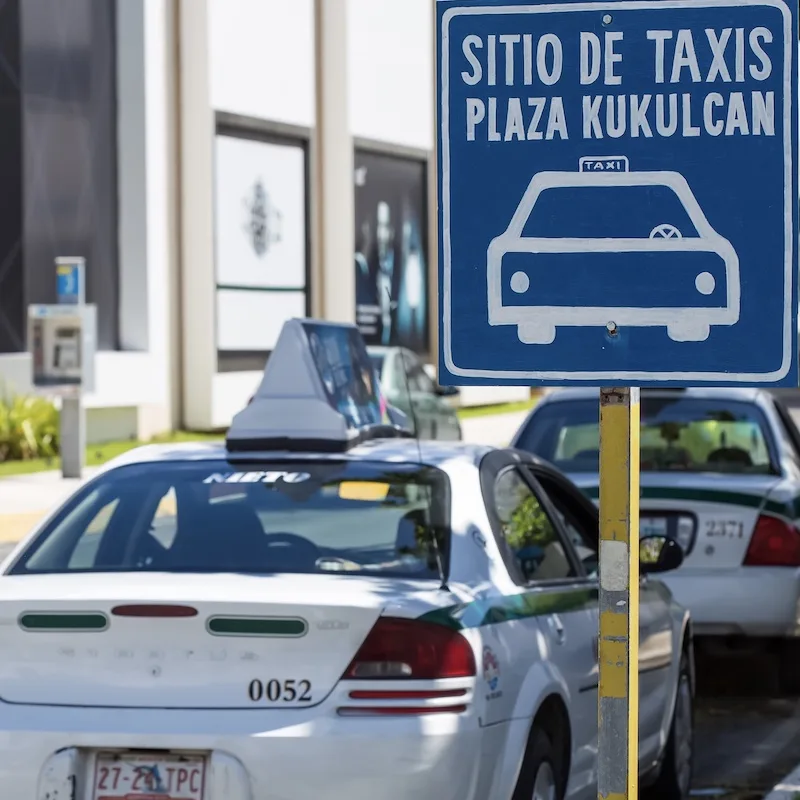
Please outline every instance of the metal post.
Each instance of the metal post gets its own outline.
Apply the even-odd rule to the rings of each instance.
[[[62,469],[62,477],[81,479],[85,459],[85,417],[82,399],[83,387],[78,387],[72,392],[68,392],[63,395],[60,417],[60,446]],[[55,259],[57,300],[59,305],[77,306],[79,312],[86,322],[83,311],[86,307],[85,300],[85,259],[81,257],[59,257]],[[77,345],[83,375],[82,382],[86,377],[85,359],[86,355],[83,338],[83,328],[81,328],[81,340]]]
[[[599,652],[599,689],[598,800],[634,800],[638,797],[639,615],[639,460],[640,414],[638,389],[600,389],[600,447]]]
[[[60,418],[60,442],[62,473],[63,478],[81,479],[85,464],[86,438],[85,412],[82,401],[82,393],[79,391],[63,397]]]

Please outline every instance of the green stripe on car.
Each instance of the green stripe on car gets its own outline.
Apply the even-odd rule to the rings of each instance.
[[[28,632],[70,632],[74,633],[89,632],[101,632],[107,629],[109,625],[108,617],[104,613],[94,612],[51,612],[27,612],[20,615],[18,621],[19,627]]]
[[[598,602],[598,592],[596,588],[561,591],[553,590],[541,590],[513,595],[494,597],[451,606],[427,612],[418,619],[437,624],[456,630],[475,628],[517,620],[557,613],[566,613],[591,607]]]
[[[206,627],[209,633],[218,636],[243,637],[296,638],[304,636],[308,630],[308,625],[305,619],[291,617],[287,618],[271,617],[225,616],[215,616],[208,619]]]
[[[755,509],[760,509],[763,503],[763,511],[789,517],[795,516],[793,504],[768,500],[764,502],[763,496],[720,490],[674,488],[661,487],[643,487],[640,494],[643,499],[683,500],[691,502],[702,502],[732,505]],[[586,487],[582,490],[587,497],[593,500],[597,499],[599,495],[599,487]]]

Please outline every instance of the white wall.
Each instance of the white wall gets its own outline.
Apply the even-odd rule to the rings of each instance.
[[[147,422],[139,433],[144,437],[173,428],[179,422],[179,380],[176,342],[179,312],[177,289],[178,258],[176,232],[176,112],[174,4],[169,0],[128,0],[119,7],[117,23],[118,54],[117,67],[120,288],[120,339],[125,352],[98,354],[96,392],[86,399],[88,409],[148,407]],[[126,413],[104,415],[103,438],[113,435],[114,419],[120,420],[120,434],[128,436]]]
[[[433,13],[431,0],[348,0],[348,26],[351,130],[355,136],[429,150],[433,150]]]
[[[208,0],[181,0],[179,7],[180,109],[181,215],[181,257],[183,416],[186,427],[200,430],[211,427],[213,416],[211,386],[216,369],[213,175],[214,169],[214,115],[210,100],[211,60],[209,53],[210,25]]]
[[[263,372],[239,372],[237,373],[222,373],[214,375],[211,389],[213,414],[211,422],[211,429],[225,428],[229,425],[234,415],[240,411],[255,393],[263,377]]]
[[[208,0],[210,64],[210,84],[211,104],[214,109],[268,120],[310,127],[314,125],[314,25],[312,0]]]
[[[226,427],[259,385],[261,373],[217,373],[215,331],[219,323],[215,287],[214,194],[214,112],[221,111],[271,122],[314,128],[316,115],[314,39],[315,30],[313,0],[182,0],[183,142],[183,208],[184,264],[194,264],[194,281],[188,284],[184,275],[184,352],[185,404],[187,424],[195,429]]]
[[[176,64],[176,9],[172,0],[144,0],[144,35],[142,79],[145,84],[145,159],[146,191],[142,214],[146,221],[147,306],[149,335],[150,369],[147,382],[156,396],[149,404],[148,425],[155,432],[172,429],[180,422],[180,352],[177,341],[180,335],[180,311],[179,286],[177,133],[178,127]],[[119,26],[118,38],[127,36],[126,28]],[[120,164],[127,155],[121,150],[118,159]],[[157,406],[164,406],[160,421]]]

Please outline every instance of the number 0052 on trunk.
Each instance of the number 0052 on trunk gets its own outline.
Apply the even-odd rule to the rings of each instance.
[[[184,756],[165,754],[116,754],[100,753],[97,758],[95,773],[93,800],[191,800],[202,800],[205,780],[205,759],[200,756]]]

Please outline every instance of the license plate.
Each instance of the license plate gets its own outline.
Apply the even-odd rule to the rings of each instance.
[[[201,756],[129,754],[98,754],[94,782],[93,800],[203,800],[205,777],[205,759]]]
[[[667,519],[656,517],[640,517],[640,536],[667,536],[668,530]]]

